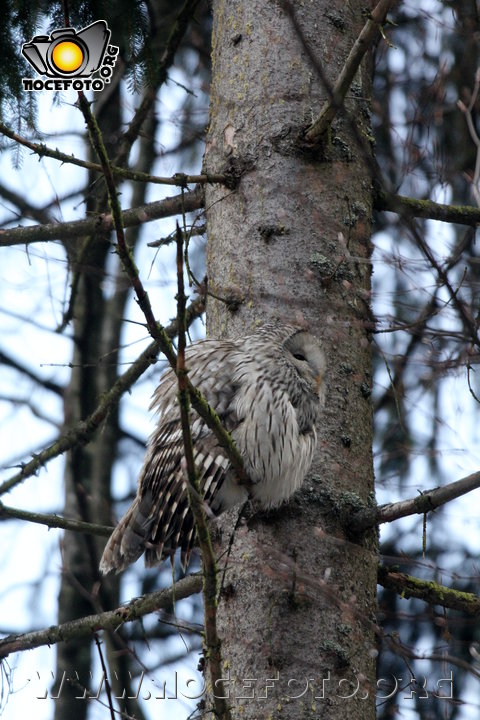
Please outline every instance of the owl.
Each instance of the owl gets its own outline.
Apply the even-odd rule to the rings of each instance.
[[[202,418],[192,408],[190,421],[195,463],[204,502],[211,513],[217,515],[250,497],[257,506],[267,509],[276,507],[288,499],[301,485],[310,467],[316,445],[316,427],[323,402],[325,358],[319,339],[303,329],[285,325],[267,324],[250,335],[231,340],[205,340],[194,343],[186,349],[186,365],[191,384],[199,389],[231,435],[242,457],[245,471],[250,481],[248,487],[240,483],[224,450]],[[159,415],[157,425],[149,440],[135,499],[113,532],[104,550],[100,565],[102,573],[123,570],[145,553],[145,565],[152,566],[173,555],[180,547],[182,564],[187,565],[195,542],[194,519],[188,504],[183,440],[178,401],[178,385],[175,373],[171,369],[164,373],[154,394],[151,406]]]

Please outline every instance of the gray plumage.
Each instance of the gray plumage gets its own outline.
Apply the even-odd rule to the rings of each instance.
[[[302,329],[274,324],[264,326],[249,336],[232,340],[205,340],[193,344],[186,350],[186,364],[192,384],[199,389],[232,436],[243,459],[245,470],[251,482],[248,488],[239,484],[225,452],[203,420],[192,409],[190,418],[195,462],[205,502],[215,515],[250,497],[264,508],[276,507],[289,498],[300,486],[311,464],[316,444],[316,427],[323,399],[324,354],[317,338]],[[162,376],[151,405],[159,414],[158,425],[149,440],[145,460],[140,473],[136,498],[112,534],[105,548],[100,565],[102,573],[123,570],[144,552],[146,566],[155,565],[181,548],[183,565],[187,563],[195,541],[193,517],[188,507],[182,433],[177,396],[177,378],[171,369]]]

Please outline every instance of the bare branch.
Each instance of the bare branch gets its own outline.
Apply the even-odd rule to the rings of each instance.
[[[323,106],[318,117],[306,131],[305,140],[310,144],[314,145],[320,142],[338,112],[342,107],[347,93],[358,70],[365,54],[371,46],[379,31],[394,0],[381,0],[371,12],[368,20],[357,38],[333,87],[327,89],[330,98]]]
[[[103,677],[105,677],[105,688],[107,699],[107,704],[110,712],[110,716],[111,720],[115,720],[115,715],[113,703],[112,699],[112,695],[110,682],[108,678],[107,669],[104,658],[101,645],[99,638],[97,634],[95,634],[95,642],[100,661],[101,666],[103,673]]]
[[[15,359],[6,354],[4,351],[0,350],[0,364],[10,367],[26,376],[45,389],[50,391],[59,396],[63,395],[64,388],[59,384],[50,380],[42,378],[25,366],[20,363]]]
[[[460,100],[457,102],[457,106],[465,115],[470,136],[476,148],[476,158],[474,174],[471,180],[472,188],[472,192],[478,206],[480,206],[480,191],[479,187],[480,175],[480,138],[477,132],[473,115],[474,110],[480,90],[480,68],[477,68],[474,86],[468,107]]]
[[[432,511],[439,507],[480,487],[480,471],[459,480],[438,488],[426,491],[413,498],[395,503],[389,503],[377,508],[368,508],[355,513],[349,520],[349,526],[356,531],[360,531],[377,524],[391,522],[400,518],[416,514],[424,514]]]
[[[432,511],[446,503],[459,497],[480,487],[480,471],[459,480],[441,487],[421,493],[418,497],[397,503],[392,503],[382,506],[378,511],[378,521],[382,523],[387,522],[403,517],[414,514],[423,514],[427,512]]]
[[[46,223],[51,222],[52,218],[49,212],[44,208],[37,207],[28,202],[24,194],[17,193],[2,183],[0,183],[0,194],[3,199],[15,206],[15,214],[22,217],[31,217],[39,223]]]
[[[299,40],[312,65],[319,77],[329,99],[321,112],[329,105],[334,109],[334,115],[342,108],[347,121],[358,148],[365,162],[371,170],[372,177],[376,179],[378,185],[382,187],[385,185],[379,166],[373,161],[368,125],[362,129],[358,122],[358,117],[349,112],[345,107],[343,96],[336,105],[334,88],[331,83],[323,66],[313,49],[297,17],[296,5],[288,0],[277,0],[289,17]],[[321,134],[315,133],[315,140],[307,139],[305,134],[312,130],[313,125],[308,128],[303,128],[301,135],[298,139],[299,145],[303,151],[313,151],[326,139],[325,133]],[[367,52],[367,46],[363,52]]]
[[[208,174],[190,175],[182,173],[176,173],[170,177],[161,177],[112,165],[111,168],[113,175],[121,179],[147,183],[185,187],[189,184],[219,183],[228,184],[231,180],[227,175],[217,174],[212,175]],[[101,173],[103,172],[101,164],[81,159],[49,147],[42,143],[35,143],[21,136],[0,122],[0,133],[10,138],[19,144],[29,149],[40,157],[48,157],[57,160],[62,163],[71,164],[87,170]],[[46,222],[46,214],[44,210],[32,207],[26,204],[24,198],[1,185],[1,193],[9,201],[25,209],[25,214],[36,219],[40,222]]]
[[[89,129],[92,143],[100,159],[106,180],[110,206],[112,210],[117,239],[117,252],[137,298],[139,306],[144,314],[149,332],[153,339],[157,341],[162,352],[165,356],[173,370],[177,373],[177,357],[174,351],[169,337],[162,325],[156,321],[148,295],[144,288],[132,255],[131,249],[127,246],[123,230],[121,210],[109,161],[98,125],[83,94],[79,92],[79,103]],[[198,389],[193,387],[188,378],[184,378],[192,405],[197,412],[214,434],[220,444],[226,451],[233,468],[240,482],[249,486],[250,481],[243,467],[243,460],[230,435],[223,427],[217,414],[208,404]]]
[[[114,528],[107,526],[103,526],[77,520],[69,519],[53,514],[48,514],[25,511],[20,509],[7,506],[0,502],[0,519],[18,519],[26,521],[45,525],[50,528],[59,528],[95,535],[108,537]]]
[[[79,91],[79,106],[87,125],[91,142],[99,158],[105,179],[110,207],[112,212],[113,223],[117,241],[116,249],[125,270],[130,280],[140,306],[145,316],[150,333],[154,339],[160,336],[161,345],[165,344],[166,348],[171,349],[171,342],[162,327],[161,331],[155,319],[148,295],[141,282],[133,257],[132,249],[126,245],[122,213],[117,191],[108,156],[97,121],[90,109],[90,105],[83,93]]]
[[[474,346],[480,347],[480,339],[478,331],[478,326],[476,318],[474,318],[470,308],[459,298],[458,294],[461,284],[455,289],[450,282],[448,275],[448,269],[444,269],[436,259],[425,240],[417,230],[413,223],[409,223],[410,230],[418,246],[428,260],[434,270],[435,270],[442,285],[445,286],[449,294],[453,305],[456,309],[462,321],[465,328],[468,332]]]
[[[22,226],[12,229],[0,229],[0,246],[26,245],[31,243],[79,237],[92,234],[96,232],[107,233],[114,229],[113,216],[109,213],[104,213],[84,220],[61,223],[53,223],[45,225]],[[129,209],[122,212],[122,221],[125,228],[139,225],[159,219],[197,210],[204,206],[204,195],[203,188],[198,186],[193,191],[167,198],[136,208]]]
[[[83,94],[79,92],[79,104],[88,127],[92,143],[100,159],[107,184],[108,195],[113,217],[117,240],[116,248],[124,269],[127,274],[147,323],[148,329],[152,338],[158,341],[160,348],[173,370],[177,373],[177,358],[168,335],[163,327],[155,319],[148,294],[144,288],[134,261],[131,249],[127,246],[122,221],[122,215],[110,164],[99,128],[95,118],[91,112],[89,104]],[[241,482],[249,485],[249,479],[243,467],[243,461],[230,435],[223,427],[217,415],[208,404],[198,389],[194,388],[189,380],[185,378],[186,385],[192,405],[215,435],[221,446],[225,448],[232,466]],[[178,327],[179,333],[182,328]]]
[[[79,423],[54,443],[35,456],[15,475],[0,485],[0,495],[8,491],[30,476],[34,474],[50,460],[62,454],[79,443],[85,444],[89,442],[94,433],[104,420],[109,410],[136,381],[151,364],[155,362],[160,349],[160,343],[154,340],[141,354],[128,370],[119,377],[108,393],[103,396],[97,407],[89,417]],[[204,298],[199,298],[189,305],[186,319],[189,324],[204,312]],[[164,330],[168,337],[175,337],[177,329],[176,319]]]
[[[5,657],[14,652],[18,652],[56,643],[81,638],[90,638],[101,629],[115,631],[124,624],[135,620],[159,609],[171,607],[172,603],[200,592],[202,584],[202,579],[200,575],[191,575],[176,582],[173,587],[147,594],[113,610],[88,616],[56,626],[52,626],[43,630],[8,636],[0,640],[0,659]]]

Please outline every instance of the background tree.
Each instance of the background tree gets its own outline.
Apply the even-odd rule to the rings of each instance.
[[[208,329],[214,336],[236,334],[269,317],[308,323],[325,342],[329,354],[328,399],[316,466],[303,491],[281,512],[240,522],[228,560],[218,614],[225,664],[241,681],[249,670],[271,681],[272,714],[344,714],[349,693],[356,711],[372,717],[374,636],[379,654],[379,715],[411,712],[417,717],[466,717],[478,681],[475,614],[478,610],[475,540],[466,533],[473,503],[461,506],[462,533],[455,536],[455,510],[429,512],[426,534],[421,517],[438,504],[478,486],[477,474],[452,487],[451,482],[477,470],[475,416],[479,393],[474,371],[478,354],[476,207],[457,206],[478,197],[476,114],[478,18],[475,3],[431,3],[413,8],[401,3],[389,15],[396,25],[380,27],[354,3],[305,8],[286,3],[249,3],[214,4],[213,82],[204,169],[210,175],[204,198],[209,226],[208,279],[187,314],[190,321],[201,313],[208,286]],[[84,143],[87,108],[73,110],[78,135],[70,134],[64,151],[89,160],[74,176],[56,148],[62,137],[32,131],[36,98],[21,91],[20,45],[47,23],[49,30],[64,25],[65,6],[3,3],[2,93],[6,155],[15,160],[22,186],[11,171],[3,171],[0,191],[6,205],[2,241],[4,257],[3,407],[17,428],[38,418],[23,443],[12,433],[7,466],[1,492],[11,491],[2,517],[23,517],[4,544],[12,552],[3,560],[13,588],[23,578],[12,570],[22,559],[24,579],[39,546],[53,550],[59,536],[31,535],[25,555],[16,554],[25,520],[64,527],[61,576],[57,550],[35,585],[36,618],[44,607],[45,621],[24,618],[23,630],[52,624],[51,602],[59,589],[59,621],[87,618],[66,628],[5,640],[2,653],[59,641],[54,690],[56,718],[108,712],[100,702],[141,718],[153,708],[136,689],[162,691],[162,680],[176,672],[183,646],[172,641],[200,621],[198,603],[187,606],[180,599],[200,589],[199,578],[182,579],[177,567],[174,597],[168,567],[151,573],[135,567],[122,580],[100,581],[96,570],[107,528],[131,498],[142,451],[146,400],[158,380],[159,364],[148,370],[165,341],[136,283],[138,308],[127,290],[137,279],[110,215],[116,199],[103,180],[109,170]],[[152,219],[182,214],[204,205],[203,191],[178,176],[176,199],[160,201],[158,177],[140,183],[138,171],[166,174],[199,166],[201,145],[195,145],[206,121],[210,15],[203,3],[83,4],[68,11],[76,28],[102,17],[108,21],[121,56],[111,85],[93,104],[124,210],[123,222],[155,314],[165,325],[175,314],[173,257],[167,243],[155,261],[143,242],[170,234],[174,223],[148,234]],[[375,428],[374,450],[380,503],[401,499],[441,484],[448,490],[376,512],[368,503],[371,479],[369,338],[373,336]],[[379,570],[381,618],[373,617],[372,597],[376,560],[373,527],[408,513],[420,513],[382,533],[385,565]],[[370,157],[368,61],[353,80],[354,58],[375,42],[373,117],[376,171]],[[64,521],[19,510],[60,510],[58,496],[44,497],[61,464],[51,459],[66,451]],[[107,693],[90,705],[76,700],[100,673],[107,662],[114,695],[126,694],[119,703]],[[371,201],[378,212],[374,241],[373,312],[369,313]],[[41,184],[34,177],[25,146],[43,158]],[[193,277],[203,279],[202,259],[193,253],[191,237],[188,256]],[[145,599],[109,616],[102,612],[149,590]],[[313,697],[329,671],[332,691],[327,703]],[[177,135],[167,131],[166,103],[173,103]],[[74,99],[64,97],[48,108],[51,119]],[[448,693],[451,671],[456,702],[434,698],[434,692]],[[237,698],[243,712],[258,717],[258,704]],[[296,682],[283,688],[280,679],[310,676],[308,689]],[[47,177],[55,189],[53,199],[37,196]],[[5,628],[5,635],[19,630],[17,609]],[[227,546],[235,517],[220,523]],[[19,302],[18,281],[28,286],[28,306]],[[103,627],[104,633],[91,655],[91,632]],[[135,182],[119,172],[123,166],[137,173]],[[83,224],[67,222],[82,217],[80,197],[87,210]],[[449,593],[432,579],[467,593]],[[139,410],[123,394],[131,388]],[[322,641],[311,658],[311,639]],[[11,697],[6,713],[22,695]],[[189,713],[175,704],[179,718]],[[188,636],[188,649],[200,646]]]
[[[415,483],[423,488],[445,484],[478,468],[475,431],[470,430],[478,411],[478,382],[475,371],[478,348],[478,269],[475,224],[442,224],[427,219],[440,217],[431,207],[412,223],[410,211],[400,214],[401,222],[392,224],[388,215],[381,213],[377,216],[374,292],[387,283],[395,290],[391,298],[382,296],[382,312],[388,314],[377,336],[375,409],[377,421],[377,492],[389,494],[392,483],[410,496]],[[457,204],[472,203],[478,206],[476,172],[477,148],[458,100],[471,105],[474,125],[477,105],[474,93],[479,58],[478,37],[479,20],[477,3],[453,2],[434,6],[434,15],[418,13],[400,4],[390,17],[396,24],[394,39],[399,62],[393,69],[385,46],[377,46],[374,91],[376,99],[374,120],[378,161],[394,189],[403,195]],[[457,589],[479,593],[475,566],[476,540],[466,504],[474,502],[475,495],[465,503],[428,515],[427,551],[420,544],[421,523],[395,523],[395,533],[384,535],[384,554],[396,557],[404,569],[424,578],[446,581],[451,576]],[[478,637],[471,616],[413,601],[408,605],[394,592],[384,589],[378,600],[387,621],[385,632],[398,632],[410,650],[417,647],[428,625],[432,650],[438,655],[452,655],[471,669]],[[382,647],[379,667],[384,676],[405,677],[404,659]],[[427,709],[421,692],[413,694],[411,702],[419,718],[431,717],[430,712],[445,712],[445,703],[432,701]],[[472,679],[453,665],[456,698],[464,698]],[[428,662],[415,662],[410,671],[421,679],[434,677],[438,667]],[[380,717],[392,717],[399,699],[391,698],[380,706]],[[461,702],[448,708],[449,717],[469,717]],[[464,529],[456,533],[460,516],[464,518]],[[453,532],[446,551],[445,533]],[[394,99],[398,91],[405,100],[397,103]]]

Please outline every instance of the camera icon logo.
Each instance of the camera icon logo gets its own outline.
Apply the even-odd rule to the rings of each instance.
[[[99,20],[77,32],[74,28],[63,28],[52,31],[51,36],[43,35],[37,36],[22,46],[22,54],[39,75],[60,80],[88,78],[99,70],[102,79],[94,80],[92,84],[84,80],[81,88],[79,81],[74,84],[64,83],[61,88],[57,82],[53,88],[48,82],[23,80],[25,89],[60,89],[72,86],[76,89],[89,89],[99,90],[104,88],[104,82],[109,82],[118,52],[118,48],[108,44],[111,34],[105,21]]]

